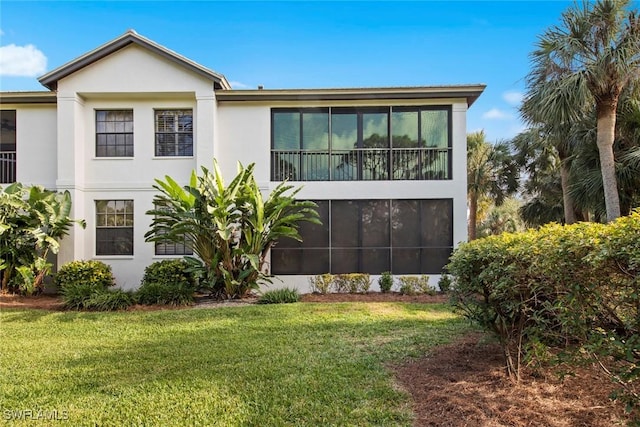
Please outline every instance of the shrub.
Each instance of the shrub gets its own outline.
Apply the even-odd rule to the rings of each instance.
[[[54,282],[58,287],[63,297],[65,308],[78,310],[91,308],[90,300],[96,294],[107,292],[108,288],[115,285],[113,276],[111,272],[111,267],[100,261],[92,260],[87,261],[74,261],[63,265],[54,277]]]
[[[379,288],[382,293],[386,293],[390,292],[393,286],[393,277],[391,273],[392,272],[387,271],[383,272],[378,280]]]
[[[438,286],[441,292],[446,293],[448,293],[451,289],[452,283],[452,279],[450,275],[446,274],[442,274],[438,282]]]
[[[338,293],[366,293],[370,288],[371,283],[369,274],[363,273],[352,273],[348,274],[334,275],[333,286],[334,291]]]
[[[434,288],[429,285],[429,276],[425,275],[419,276],[400,276],[399,279],[400,285],[399,292],[404,295],[413,295],[422,294],[435,295],[436,292]]]
[[[309,278],[309,282],[313,293],[326,294],[330,292],[332,284],[334,278],[332,274],[327,273]]]
[[[631,408],[637,404],[640,355],[637,350],[640,339],[640,238],[640,210],[608,224],[581,223],[565,226],[552,224],[522,233],[492,236],[461,245],[454,253],[447,268],[456,278],[456,285],[452,292],[453,303],[466,316],[497,336],[502,346],[509,373],[518,380],[521,360],[531,363],[544,362],[540,355],[558,354],[558,361],[583,362],[585,357],[600,364],[622,388],[619,395]]]
[[[257,302],[259,304],[279,304],[294,303],[299,301],[300,297],[299,292],[295,289],[284,288],[282,289],[270,290],[261,295]]]
[[[190,265],[183,260],[179,259],[173,260],[165,260],[153,263],[146,268],[141,285],[136,295],[137,301],[142,304],[150,305],[155,304],[188,305],[192,303],[194,299],[194,293],[196,289],[196,280],[190,269]]]
[[[96,289],[105,289],[115,285],[115,281],[111,271],[111,267],[104,263],[96,260],[90,260],[86,261],[73,261],[66,264],[61,267],[54,277],[54,282],[62,291],[66,287],[76,285],[81,285]]]

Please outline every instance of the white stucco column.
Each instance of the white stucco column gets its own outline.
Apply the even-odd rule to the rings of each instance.
[[[199,174],[201,165],[211,170],[213,163],[215,146],[216,108],[216,101],[212,89],[209,93],[196,93],[196,110],[194,127],[195,131],[194,140],[195,146],[196,166]]]
[[[56,186],[59,191],[67,190],[71,193],[73,206],[72,205],[71,217],[75,219],[85,219],[86,215],[84,191],[84,180],[87,146],[93,147],[90,141],[85,141],[84,104],[82,98],[73,92],[60,91],[58,95],[57,108],[57,171]],[[84,231],[79,225],[74,225],[67,237],[63,238],[58,256],[58,266],[76,259],[90,258],[90,254],[85,253],[84,242]]]
[[[453,195],[454,228],[453,232],[454,246],[461,242],[467,241],[467,164],[466,135],[467,131],[466,120],[466,115],[468,107],[466,103],[454,103],[452,107],[452,121],[453,125],[452,134],[453,141],[452,166],[453,175],[451,180],[456,184],[452,187]]]

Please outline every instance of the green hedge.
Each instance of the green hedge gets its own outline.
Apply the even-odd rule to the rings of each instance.
[[[455,252],[447,269],[456,278],[452,293],[453,302],[462,313],[496,335],[501,342],[509,372],[518,378],[522,361],[533,364],[545,361],[558,354],[575,362],[585,355],[593,359],[612,361],[609,367],[613,378],[637,386],[640,370],[640,210],[609,224],[581,223],[568,226],[552,224],[522,233],[492,236],[463,244]],[[631,402],[636,398],[628,389],[623,395]]]
[[[137,292],[136,296],[139,303],[151,305],[156,304],[187,305],[193,303],[197,282],[194,276],[191,272],[189,264],[185,261],[180,259],[164,260],[150,264],[145,270],[141,285]]]

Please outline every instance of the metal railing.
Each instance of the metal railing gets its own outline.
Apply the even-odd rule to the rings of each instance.
[[[272,150],[271,163],[271,180],[276,181],[288,180],[295,181],[339,181],[362,180],[442,180],[451,179],[451,148],[368,148],[364,149],[321,151],[301,150]]]
[[[8,152],[0,152],[0,184],[12,183],[16,181],[16,151]]]

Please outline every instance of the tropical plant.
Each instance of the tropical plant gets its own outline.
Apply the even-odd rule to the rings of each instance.
[[[469,208],[469,240],[475,240],[477,233],[477,216],[479,203],[484,199],[491,199],[496,206],[500,206],[508,196],[516,192],[519,184],[519,176],[518,167],[514,160],[507,143],[497,143],[492,145],[486,141],[484,130],[467,135],[467,189]]]
[[[603,186],[607,222],[620,216],[621,212],[615,166],[614,146],[617,108],[623,91],[640,81],[640,18],[636,11],[629,10],[630,0],[600,0],[594,3],[585,1],[580,5],[576,3],[562,14],[561,24],[550,28],[539,38],[536,49],[531,55],[533,68],[527,77],[527,92],[523,106],[524,118],[531,124],[541,123],[559,128],[580,119],[593,105],[596,114],[597,128],[596,140]]]
[[[14,289],[29,293],[42,291],[44,277],[50,273],[52,265],[46,260],[49,253],[57,253],[60,246],[59,242],[68,232],[74,222],[84,227],[84,221],[70,219],[72,202],[70,192],[57,193],[38,186],[26,187],[19,183],[14,183],[0,190],[0,273],[2,290]]]
[[[157,179],[154,188],[160,192],[154,198],[155,209],[146,212],[154,217],[150,229],[145,235],[146,242],[187,242],[197,257],[186,257],[187,261],[196,266],[201,276],[201,283],[218,297],[231,298],[244,297],[251,289],[257,289],[259,281],[269,281],[268,276],[265,272],[265,263],[268,252],[278,239],[284,237],[301,240],[298,230],[299,221],[319,222],[314,202],[300,201],[294,197],[300,191],[285,183],[278,184],[265,201],[253,175],[255,164],[244,167],[239,164],[237,176],[226,187],[216,161],[212,172],[203,166],[200,177],[193,170],[189,184],[183,187],[167,175],[164,180]]]

